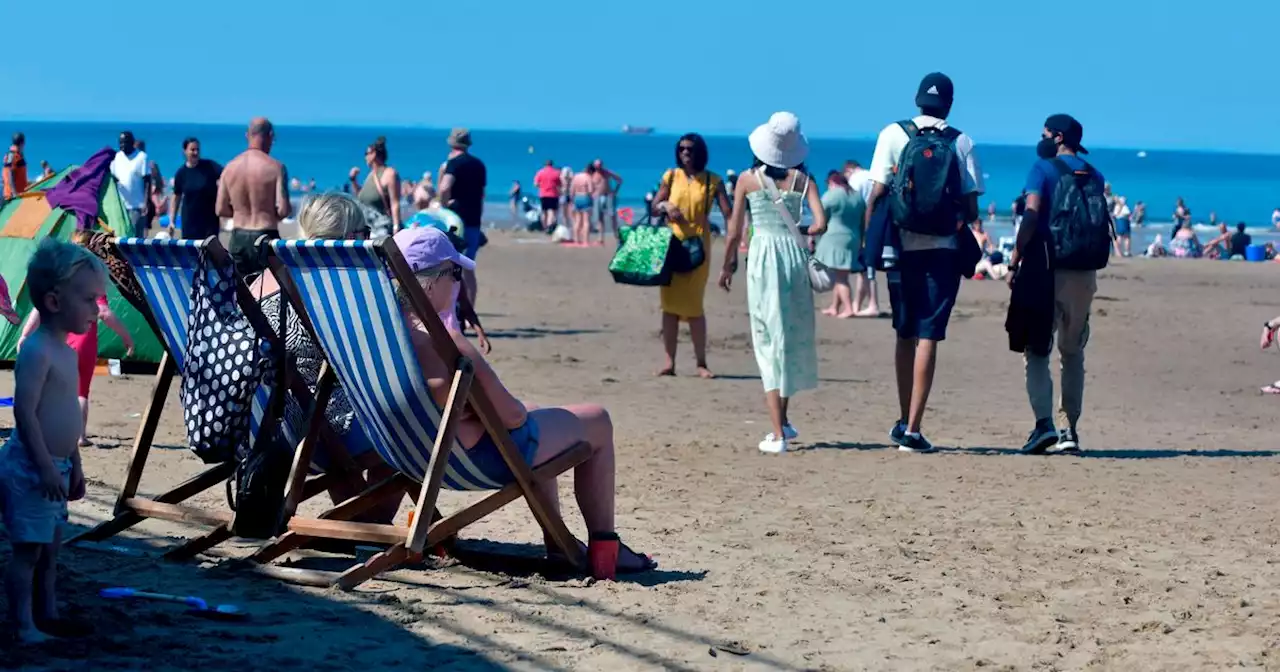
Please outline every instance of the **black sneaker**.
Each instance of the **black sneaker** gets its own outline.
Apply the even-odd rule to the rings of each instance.
[[[898,443],[900,452],[919,453],[925,454],[937,452],[937,449],[921,434],[912,435],[903,433],[902,440]]]
[[[906,434],[907,424],[905,420],[899,419],[890,431],[889,436],[892,442],[897,445],[901,446],[904,438]]]
[[[1064,429],[1059,434],[1057,442],[1057,452],[1070,454],[1075,453],[1079,453],[1081,450],[1077,433],[1074,429]]]
[[[1051,423],[1037,423],[1021,449],[1021,454],[1034,455],[1042,455],[1050,448],[1056,445],[1060,446],[1060,436]]]

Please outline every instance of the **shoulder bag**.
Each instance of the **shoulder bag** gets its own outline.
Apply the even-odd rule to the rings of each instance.
[[[787,208],[781,194],[773,180],[761,169],[756,171],[756,176],[793,236],[798,247],[807,258],[808,279],[813,291],[817,293],[824,293],[832,290],[833,284],[830,270],[808,252],[807,243],[800,232],[796,221]],[[805,194],[801,192],[801,212],[803,212]],[[806,182],[806,193],[808,185]]]

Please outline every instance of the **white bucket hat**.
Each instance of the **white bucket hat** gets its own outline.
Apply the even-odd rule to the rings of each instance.
[[[755,156],[767,165],[779,168],[793,168],[803,163],[809,152],[808,142],[801,130],[799,119],[791,112],[775,112],[766,123],[756,128],[748,137],[750,148]]]

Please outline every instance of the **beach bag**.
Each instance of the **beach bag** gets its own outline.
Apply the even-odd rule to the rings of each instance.
[[[673,249],[670,259],[671,271],[675,273],[688,273],[700,267],[706,261],[706,252],[703,237],[699,236],[683,239],[675,236],[676,244]],[[708,172],[705,197],[707,202],[706,210],[709,217],[713,194],[711,177]],[[669,198],[674,181],[675,169],[669,171],[666,183]],[[670,227],[666,213],[658,213],[657,218],[662,226]]]
[[[665,286],[670,284],[672,272],[669,261],[676,238],[671,228],[665,225],[639,224],[631,227],[623,227],[619,230],[620,244],[609,265],[609,270],[616,283],[637,286]]]
[[[281,532],[285,491],[295,452],[285,439],[277,422],[277,427],[263,432],[238,462],[236,471],[227,483],[228,504],[235,513],[232,532],[239,537],[254,539],[268,539]],[[232,493],[232,481],[236,483]]]
[[[758,179],[794,238],[798,246],[807,259],[807,276],[812,290],[817,293],[824,293],[830,291],[833,286],[833,280],[829,269],[809,253],[807,242],[799,230],[797,223],[787,208],[781,194],[773,180],[761,169],[756,172]],[[804,201],[804,192],[801,192],[801,213],[803,213]],[[806,180],[806,192],[809,185]]]
[[[956,139],[961,135],[960,131],[950,127],[943,129],[932,127],[918,128],[912,121],[903,121],[898,123],[909,139],[901,155],[889,188],[890,214],[895,225],[904,230],[920,234],[939,236],[952,236],[956,231],[958,218],[962,208],[962,185],[958,153],[955,146]]]
[[[1112,245],[1112,229],[1110,209],[1107,205],[1102,181],[1086,162],[1081,170],[1074,170],[1058,157],[1052,161],[1059,174],[1049,212],[1049,229],[1055,268],[1074,270],[1098,270],[1107,267]]]
[[[201,252],[195,281],[191,291],[188,336],[180,395],[190,448],[206,463],[222,463],[236,458],[247,449],[252,398],[260,382],[272,374],[270,358],[264,355],[265,342],[260,344],[257,334],[237,304],[235,270],[229,265],[211,264],[207,250]]]

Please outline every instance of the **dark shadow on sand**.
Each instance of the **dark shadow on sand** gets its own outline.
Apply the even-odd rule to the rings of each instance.
[[[842,450],[865,451],[896,450],[896,446],[879,443],[851,442],[819,442],[811,444],[800,444],[789,450],[796,452],[800,452],[816,450]]]
[[[1087,449],[1080,452],[1063,454],[1055,452],[1050,452],[1040,455],[1028,455],[1028,457],[1049,457],[1067,459],[1077,458],[1131,460],[1148,459],[1201,458],[1263,458],[1280,456],[1280,451],[1272,450],[1240,450],[1228,449],[1206,450],[1178,450],[1153,448],[1151,449]],[[1010,448],[982,447],[940,448],[941,453],[984,455],[1022,455],[1021,450]]]
[[[277,581],[235,571],[224,565],[203,568],[194,563],[170,563],[157,557],[169,544],[156,545],[125,537],[110,541],[126,553],[71,546],[61,549],[58,592],[65,617],[89,628],[87,636],[62,639],[40,646],[16,647],[6,638],[0,644],[0,669],[80,670],[84,669],[207,670],[270,671],[305,668],[314,672],[336,672],[354,669],[460,669],[498,672],[510,669],[504,661],[528,660],[547,670],[565,669],[549,660],[484,637],[483,633],[466,633],[467,645],[443,644],[413,633],[400,621],[370,613],[359,604],[331,599],[314,591],[302,591]],[[250,615],[245,622],[218,621],[191,616],[182,605],[156,602],[107,600],[98,595],[103,588],[122,586],[164,593],[180,593],[198,579],[198,595],[213,604],[234,604]],[[341,642],[326,640],[324,633],[336,628],[357,629],[361,637]],[[0,565],[7,564],[10,548],[4,528],[0,527]],[[64,532],[69,536],[85,528],[71,524]],[[298,650],[308,650],[310,660],[297,656]],[[2,593],[0,608],[7,609]]]
[[[549,329],[531,327],[489,331],[485,331],[490,339],[531,339],[561,336],[571,336],[607,333],[607,330],[597,329]]]
[[[725,374],[717,373],[715,379],[721,380],[738,381],[761,381],[760,375]],[[865,379],[820,378],[819,381],[825,383],[848,384],[862,384],[870,382]]]

